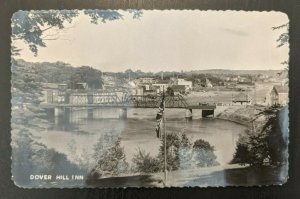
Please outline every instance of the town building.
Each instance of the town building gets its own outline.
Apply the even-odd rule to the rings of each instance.
[[[42,83],[43,91],[43,93],[45,97],[44,102],[47,103],[52,104],[50,103],[64,102],[64,98],[63,94],[64,94],[68,87],[67,84],[48,83],[47,83]]]
[[[283,105],[281,106],[287,105],[289,101],[288,92],[288,86],[274,86],[270,93],[270,105]]]
[[[144,83],[151,84],[153,83],[155,79],[151,77],[141,77],[143,78],[139,78],[138,80],[140,83]]]
[[[135,91],[134,95],[143,95],[144,91],[144,87],[143,86],[139,86],[135,88]]]
[[[235,105],[250,105],[252,102],[252,98],[248,95],[249,94],[245,92],[241,92],[237,94],[238,95],[233,96],[232,100],[232,104]]]
[[[169,86],[169,81],[167,80],[160,80],[151,85],[158,88],[158,92],[163,92],[163,91],[165,92]]]
[[[205,87],[210,88],[214,87],[213,86],[209,79],[207,77],[205,80]]]
[[[181,85],[185,86],[186,90],[191,90],[193,87],[192,81],[186,81],[186,80],[182,78],[178,78],[177,81],[177,85]]]
[[[76,89],[84,90],[89,88],[87,83],[83,82],[78,82],[80,83],[76,83],[75,88]]]

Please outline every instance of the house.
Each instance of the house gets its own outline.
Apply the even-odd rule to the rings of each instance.
[[[169,81],[167,80],[162,80],[158,81],[151,85],[158,88],[158,92],[162,92],[167,90],[167,87],[169,87]]]
[[[205,87],[210,88],[214,87],[213,86],[209,79],[207,77],[205,80]]]
[[[67,84],[58,84],[58,90],[65,90],[69,87],[68,86]]]
[[[157,93],[157,91],[155,87],[151,87],[151,89],[147,86],[143,85],[145,86],[139,86],[135,89],[135,93],[133,94],[138,95],[144,96],[149,95],[156,95]]]
[[[288,86],[274,86],[270,93],[270,105],[283,105],[281,106],[287,105],[289,101],[288,92]]]
[[[157,94],[157,91],[155,90],[144,90],[143,94],[144,96],[155,95]]]
[[[235,105],[250,105],[252,103],[252,99],[251,98],[248,94],[244,92],[241,92],[237,94],[238,95],[233,96],[232,100],[232,104]]]
[[[143,86],[139,86],[135,88],[135,93],[133,94],[138,95],[143,95],[144,93],[144,87]]]
[[[186,90],[191,90],[193,88],[192,83],[192,81],[186,81],[185,79],[179,78],[177,80],[177,85],[181,85],[185,86]]]
[[[76,83],[75,88],[76,89],[80,89],[80,90],[84,89],[88,89],[88,87],[87,83],[83,82],[79,82],[81,83]]]
[[[138,87],[143,87],[145,91],[146,90],[151,90],[151,84],[149,83],[138,83]]]
[[[140,83],[144,83],[151,84],[154,82],[154,78],[150,77],[143,77],[138,79]]]
[[[49,104],[53,103],[64,102],[65,97],[64,96],[68,86],[67,84],[48,83],[42,83],[43,91],[42,91],[44,95],[44,99],[43,99],[45,103],[49,103]]]

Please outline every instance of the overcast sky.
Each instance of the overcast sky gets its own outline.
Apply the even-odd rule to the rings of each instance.
[[[110,21],[96,25],[90,23],[90,19],[82,14],[66,29],[58,32],[59,38],[55,40],[48,40],[46,48],[39,48],[38,56],[34,57],[33,53],[21,42],[17,42],[17,46],[23,49],[19,58],[34,62],[49,62],[62,61],[77,66],[87,65],[105,71],[123,71],[129,68],[134,70],[151,71],[182,71],[212,69],[281,69],[285,67],[279,63],[288,59],[288,46],[277,48],[276,40],[284,30],[272,30],[272,26],[277,26],[287,23],[288,19],[284,13],[275,12],[207,11],[145,11],[140,19],[133,19],[131,14],[120,11],[124,16],[121,20]]]

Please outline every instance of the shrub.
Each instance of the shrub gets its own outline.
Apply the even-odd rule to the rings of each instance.
[[[145,151],[142,151],[139,149],[137,154],[135,154],[132,160],[133,164],[134,164],[133,169],[134,172],[149,173],[154,173],[160,171],[159,160],[156,158],[150,156],[150,153],[146,153]]]
[[[166,142],[167,160],[167,170],[176,170],[178,169],[180,164],[179,157],[179,149],[181,140],[179,134],[173,133],[169,133],[166,137]],[[165,144],[163,136],[162,136],[160,149],[159,152],[158,157],[160,164],[161,170],[164,170],[164,158],[165,152],[164,150]]]
[[[120,139],[118,139],[115,144],[115,145],[106,150],[101,156],[96,166],[92,171],[90,176],[93,178],[97,178],[103,176],[118,176],[119,174],[126,173],[128,170],[129,165],[128,164],[126,160],[126,158],[123,147],[120,146]]]
[[[184,133],[182,134],[171,133],[167,135],[166,145],[167,155],[167,170],[190,169],[196,167],[205,167],[214,166],[220,164],[216,160],[216,156],[214,153],[214,147],[207,142],[203,140],[199,139],[192,144],[189,138]],[[161,141],[160,151],[158,157],[161,169],[164,170],[164,138]]]
[[[197,167],[207,167],[214,166],[219,164],[216,160],[217,157],[216,156],[214,153],[214,147],[209,144],[210,143],[206,141],[201,139],[199,139],[195,141],[193,145],[193,158]]]

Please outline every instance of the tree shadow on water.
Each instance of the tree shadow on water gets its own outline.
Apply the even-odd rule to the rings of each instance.
[[[162,181],[154,178],[152,175],[138,175],[136,176],[129,176],[115,177],[111,177],[95,179],[87,179],[86,182],[87,185],[93,187],[101,187],[105,188],[105,187],[109,188],[124,187],[154,187],[158,186],[156,185],[163,182]]]
[[[286,171],[287,165],[280,167],[268,167],[266,166],[257,168],[253,167],[240,168],[228,169],[221,171],[212,172],[211,174],[202,176],[200,178],[194,179],[183,185],[186,186],[198,186],[202,187],[211,186],[247,186],[270,185],[275,185],[284,184],[286,181],[288,176]]]

